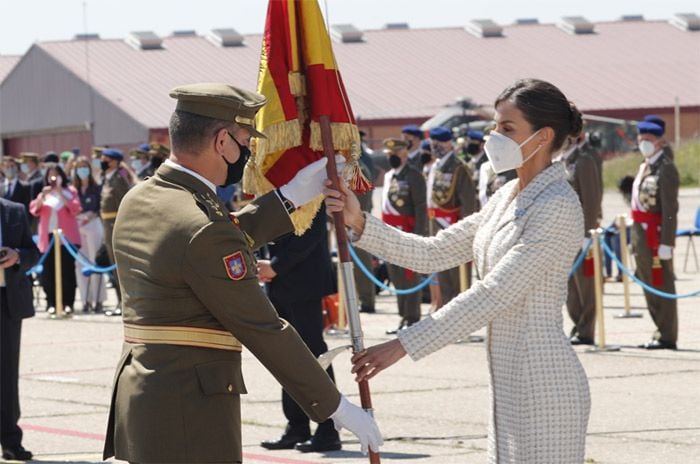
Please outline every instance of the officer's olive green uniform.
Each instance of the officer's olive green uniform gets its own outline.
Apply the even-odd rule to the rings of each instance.
[[[359,266],[353,266],[353,272],[357,290],[362,309],[369,311],[373,310],[375,306],[375,285],[362,271]],[[361,210],[371,213],[372,207],[372,198],[373,190],[368,191],[357,195]],[[372,262],[372,255],[368,252],[360,248],[356,248],[355,252],[363,265],[367,270],[372,271],[373,267]],[[371,178],[369,169],[360,161],[360,166],[364,175],[367,179]]]
[[[135,187],[124,199],[114,228],[114,246],[123,295],[123,319],[126,327],[162,328],[166,326],[196,327],[229,332],[259,359],[312,419],[320,422],[327,419],[339,404],[339,393],[292,327],[280,319],[258,284],[252,249],[293,230],[286,210],[274,192],[259,198],[238,213],[236,223],[232,222],[224,205],[206,185],[187,173],[163,164],[154,176]],[[141,463],[241,463],[241,438],[240,395],[247,393],[241,373],[241,351],[167,344],[139,343],[126,341],[115,379],[104,456]]]
[[[129,182],[123,173],[125,171],[119,167],[111,174],[111,177],[105,179],[101,191],[100,211],[104,232],[104,241],[109,257],[111,263],[115,263],[113,248],[113,230],[116,217],[120,204],[130,187]]]
[[[589,152],[584,152],[576,148],[565,161],[569,181],[579,198],[582,208],[584,219],[584,229],[581,236],[590,237],[589,231],[597,227],[600,210],[600,198],[602,194],[602,187],[595,158]],[[594,339],[595,330],[595,285],[593,276],[586,276],[582,264],[569,279],[567,305],[568,312],[575,326],[571,333],[581,338]]]
[[[410,165],[406,163],[397,170],[393,169],[386,173],[384,184],[385,192],[382,207],[382,217],[385,222],[406,232],[422,235],[427,234],[426,185],[425,180],[421,173]],[[398,309],[401,320],[400,325],[410,325],[420,320],[421,314],[421,291],[416,291],[406,295],[397,295]],[[420,282],[420,275],[411,270],[394,265],[389,263],[388,268],[389,276],[396,289],[405,289],[414,287]]]
[[[445,155],[448,159],[436,161],[431,169],[428,180],[428,208],[430,220],[429,225],[430,234],[435,235],[441,230],[463,218],[472,214],[476,209],[477,198],[473,175],[466,163],[455,156],[454,152]],[[460,293],[459,267],[439,272],[438,277],[443,302],[447,303]]]
[[[644,162],[638,174],[633,188],[632,201],[633,217],[636,209],[658,216],[660,224],[657,228],[658,243],[674,247],[677,224],[679,174],[673,161],[664,151],[650,166]],[[659,297],[645,290],[644,295],[652,318],[658,330],[653,338],[676,344],[678,332],[677,300]],[[636,275],[647,284],[652,285],[652,271],[655,251],[649,245],[648,228],[654,226],[648,225],[646,231],[640,221],[635,220],[631,232],[632,246],[637,266]],[[657,260],[661,267],[662,283],[657,289],[667,293],[675,294],[673,259],[669,260]]]

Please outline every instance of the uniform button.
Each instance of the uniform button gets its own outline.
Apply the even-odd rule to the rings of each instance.
[[[227,388],[228,392],[233,392],[233,388],[232,384],[228,384]]]
[[[315,401],[311,403],[311,407],[315,407],[319,405],[319,403]]]

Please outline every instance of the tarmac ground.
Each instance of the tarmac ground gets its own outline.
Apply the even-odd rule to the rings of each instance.
[[[589,352],[583,347],[575,347],[590,380],[592,408],[587,437],[586,463],[607,464],[651,463],[700,463],[700,297],[678,300],[680,333],[677,351],[646,351],[636,346],[649,340],[654,329],[640,287],[631,283],[631,310],[642,318],[615,318],[623,311],[623,284],[607,283],[604,295],[606,340],[609,345],[620,345],[620,351]],[[37,463],[100,463],[114,371],[121,349],[122,331],[120,318],[80,313],[81,303],[71,319],[50,320],[41,303],[35,317],[23,323],[20,388],[25,447],[34,452]],[[370,382],[375,415],[385,440],[381,453],[382,462],[407,461],[413,463],[483,463],[487,462],[488,373],[483,342],[455,343],[417,363],[405,358]],[[335,452],[302,454],[294,450],[268,452],[259,446],[260,441],[280,435],[286,423],[280,405],[281,387],[253,356],[244,350],[244,375],[249,393],[242,398],[244,463],[282,463],[291,464],[368,462],[351,433],[342,431],[343,450]],[[392,338],[384,332],[398,323],[395,298],[384,291],[377,297],[377,313],[361,315],[367,346]],[[678,294],[700,290],[700,272],[694,269],[692,251],[687,272],[682,271],[688,239],[678,239],[675,252]],[[359,402],[358,390],[350,371],[349,352],[337,357],[334,364],[339,387],[352,401]],[[679,227],[690,227],[700,202],[700,189],[683,189],[680,196]],[[606,191],[604,206],[605,225],[626,209],[619,194]],[[349,343],[343,331],[326,336],[330,348]],[[565,331],[572,326],[564,308]],[[107,307],[116,303],[112,290]]]

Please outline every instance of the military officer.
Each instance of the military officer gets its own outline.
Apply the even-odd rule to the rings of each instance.
[[[422,141],[424,138],[424,133],[417,125],[413,124],[402,127],[401,136],[404,141],[408,143],[408,162],[412,167],[420,172],[422,168],[421,157],[421,150],[420,146]]]
[[[408,150],[409,144],[404,139],[388,138],[383,141],[384,150],[392,168],[385,174],[382,203],[382,221],[403,231],[426,236],[427,230],[426,187],[425,180],[420,171],[416,170],[408,161]],[[398,308],[400,319],[398,328],[386,331],[391,334],[420,320],[421,314],[421,295],[420,290],[406,295],[397,295]],[[388,268],[389,276],[396,289],[405,289],[415,287],[419,282],[419,276],[412,271],[389,263]]]
[[[113,248],[113,230],[117,212],[123,198],[131,186],[131,175],[121,165],[123,154],[119,149],[105,148],[100,150],[100,166],[102,173],[102,181],[100,203],[100,214],[104,232],[104,243],[110,265],[115,263]],[[117,293],[120,302],[121,296],[117,273],[112,273],[111,281]],[[104,313],[109,316],[122,314],[119,303],[114,310],[108,310]]]
[[[360,299],[360,312],[369,313],[375,313],[375,299],[376,293],[374,284],[362,271],[359,266],[354,266],[353,270],[359,301]],[[361,155],[358,161],[363,175],[374,184],[376,171],[371,155],[371,151],[364,142],[365,132],[360,130],[361,142]],[[362,210],[371,213],[373,205],[372,200],[373,190],[369,190],[357,195]],[[360,261],[366,269],[373,270],[373,258],[371,254],[364,250],[357,248],[355,251]]]
[[[644,158],[633,184],[631,201],[633,225],[631,230],[632,246],[637,266],[636,275],[646,283],[664,292],[675,294],[675,287],[672,257],[677,225],[679,175],[673,160],[664,152],[663,127],[651,122],[641,122],[637,125],[639,149]],[[640,346],[647,349],[676,349],[678,329],[677,300],[663,298],[645,290],[644,293],[648,308],[657,330],[651,341]]]
[[[153,175],[155,172],[155,168],[151,165],[149,152],[150,150],[150,144],[144,143],[129,151],[129,155],[131,159],[130,164],[137,177],[142,180]]]
[[[599,220],[602,189],[596,161],[590,151],[583,151],[578,144],[578,137],[570,137],[568,141],[569,147],[561,154],[561,159],[567,170],[569,182],[577,194],[583,211],[584,223],[583,235],[590,237],[589,231],[596,228]],[[594,345],[595,321],[595,283],[593,277],[584,265],[580,265],[569,280],[568,285],[567,310],[574,324],[570,339],[573,345],[585,344]],[[584,247],[589,239],[584,239]]]
[[[259,286],[252,249],[294,230],[288,213],[320,194],[325,176],[325,157],[300,171],[290,183],[255,200],[232,217],[215,194],[216,185],[228,185],[240,181],[248,154],[249,137],[262,135],[252,126],[256,112],[266,101],[263,96],[223,84],[193,84],[175,88],[170,95],[178,101],[170,121],[171,155],[151,178],[130,189],[120,206],[114,229],[114,249],[123,292],[124,350],[116,372],[104,453],[105,459],[111,456],[134,463],[237,463],[242,461],[240,395],[247,393],[241,371],[241,351],[244,345],[262,362],[311,419],[321,422],[331,417],[338,429],[345,426],[358,435],[363,448],[378,449],[382,439],[372,417],[342,396],[292,327],[279,317]]]
[[[482,131],[470,130],[467,133],[466,147],[465,149],[470,158],[467,164],[472,173],[472,178],[477,190],[477,194],[480,194],[479,189],[479,178],[481,165],[488,161],[488,159],[484,150],[484,135]],[[478,201],[476,205],[477,210],[480,209],[480,204]]]
[[[474,212],[476,208],[476,191],[472,174],[466,163],[455,156],[452,141],[452,132],[444,127],[438,127],[431,130],[429,135],[432,143],[432,152],[437,159],[432,165],[428,176],[427,195],[430,234],[435,235],[441,230],[446,228]],[[443,302],[447,303],[460,293],[459,267],[439,272],[438,276]]]

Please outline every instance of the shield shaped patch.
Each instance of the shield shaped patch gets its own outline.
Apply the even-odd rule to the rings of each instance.
[[[223,259],[226,271],[229,277],[233,280],[241,280],[245,275],[247,271],[245,260],[241,252],[239,251],[224,257]]]

